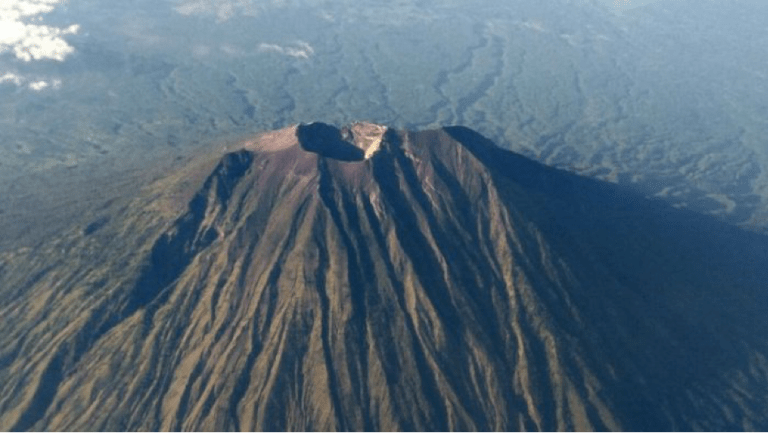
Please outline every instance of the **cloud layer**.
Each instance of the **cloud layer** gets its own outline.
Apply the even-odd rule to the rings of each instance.
[[[307,59],[314,54],[314,49],[307,43],[303,41],[299,41],[291,46],[283,46],[275,44],[263,43],[259,44],[258,49],[259,52],[272,52],[286,55],[292,57],[302,59]]]
[[[39,22],[40,18],[34,23],[29,22],[33,17],[50,12],[64,0],[1,0],[0,5],[0,54],[10,51],[19,59],[26,62],[46,59],[62,61],[75,50],[64,40],[64,36],[77,33],[80,27],[76,24],[65,28],[60,28],[49,26]]]
[[[48,88],[59,89],[63,83],[60,79],[46,80],[31,80],[20,75],[9,72],[0,76],[0,84],[10,83],[18,87],[24,86],[34,91],[41,91]]]

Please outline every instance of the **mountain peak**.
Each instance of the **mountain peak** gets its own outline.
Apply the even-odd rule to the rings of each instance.
[[[455,127],[407,133],[367,122],[340,127],[313,122],[266,133],[245,142],[239,150],[198,163],[164,179],[97,227],[61,236],[38,249],[0,257],[0,392],[0,430],[660,430],[764,430],[768,425],[765,406],[768,377],[768,320],[764,314],[768,240],[618,191],[612,186],[552,169],[502,149],[469,128]],[[172,194],[179,206],[157,205]]]
[[[278,130],[263,133],[243,143],[243,149],[264,152],[273,152],[287,149],[294,146],[299,146],[304,150],[321,156],[346,162],[362,161],[370,158],[379,149],[386,134],[391,129],[386,126],[369,122],[356,122],[341,128],[321,122],[315,122],[307,124],[297,124]]]
[[[355,144],[355,146],[364,151],[364,158],[369,159],[380,147],[386,133],[390,129],[386,126],[367,122],[357,122],[341,129],[342,138]]]

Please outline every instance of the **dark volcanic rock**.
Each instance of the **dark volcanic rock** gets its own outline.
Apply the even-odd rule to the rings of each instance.
[[[303,149],[312,152],[316,153],[324,157],[345,161],[359,161],[364,159],[364,151],[353,144],[343,140],[341,131],[333,126],[321,123],[314,123],[309,125],[300,125],[297,129],[297,137]]]
[[[146,188],[125,211],[69,232],[36,248],[1,255],[0,429],[91,430],[705,430],[768,429],[768,293],[768,239],[620,191],[617,187],[554,170],[497,147],[473,131],[457,127],[421,132],[400,132],[364,123],[341,129],[313,123],[265,134],[233,153],[193,163]]]

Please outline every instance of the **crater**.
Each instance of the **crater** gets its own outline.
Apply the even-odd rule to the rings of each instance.
[[[369,158],[380,148],[383,136],[387,130],[385,126],[364,122],[360,122],[340,129],[328,124],[318,122],[305,125],[299,125],[296,130],[296,135],[301,146],[304,150],[318,154],[324,157],[347,162],[361,161]]]

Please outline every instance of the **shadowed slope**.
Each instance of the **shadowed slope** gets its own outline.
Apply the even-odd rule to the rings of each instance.
[[[345,130],[314,123],[261,138],[280,137],[279,146],[256,142],[223,158],[206,176],[172,176],[159,183],[165,192],[193,188],[186,207],[174,214],[169,193],[145,194],[122,215],[115,215],[91,236],[65,235],[38,249],[0,257],[0,284],[23,287],[1,304],[3,345],[0,354],[0,428],[152,430],[577,430],[766,429],[768,389],[766,294],[763,289],[768,261],[767,239],[618,191],[615,187],[553,170],[498,148],[464,127],[406,134],[365,125]]]
[[[316,153],[323,157],[344,161],[359,161],[364,159],[364,151],[343,139],[341,132],[336,127],[321,123],[315,123],[307,125],[300,125],[297,129],[297,137],[303,149],[307,151]]]

